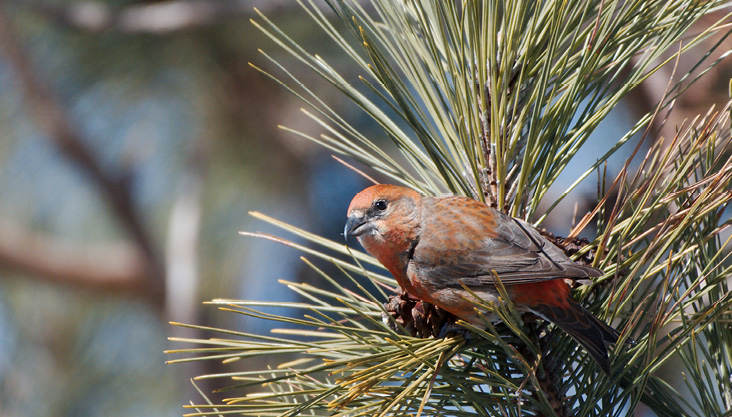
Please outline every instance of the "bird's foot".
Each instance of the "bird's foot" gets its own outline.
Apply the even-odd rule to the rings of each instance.
[[[437,338],[444,338],[458,336],[462,336],[467,344],[476,336],[473,332],[468,329],[457,324],[452,322],[449,322],[444,324],[439,333]]]

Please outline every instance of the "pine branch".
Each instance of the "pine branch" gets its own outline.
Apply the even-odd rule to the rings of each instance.
[[[179,361],[269,358],[278,368],[203,376],[232,380],[237,390],[267,387],[270,391],[231,398],[225,406],[245,415],[272,414],[400,415],[621,416],[642,402],[659,414],[722,415],[725,411],[709,392],[731,393],[721,385],[732,372],[729,362],[732,340],[720,331],[732,306],[725,278],[732,270],[722,253],[730,246],[718,238],[729,222],[721,219],[732,198],[732,142],[728,128],[729,106],[716,113],[712,111],[679,128],[675,137],[651,146],[635,172],[624,169],[609,190],[602,176],[598,208],[582,221],[580,229],[596,218],[598,234],[595,240],[550,237],[576,259],[606,272],[589,286],[576,287],[573,294],[591,312],[620,330],[619,341],[612,352],[612,374],[606,377],[574,341],[551,326],[543,326],[516,312],[497,275],[496,284],[504,303],[475,303],[479,310],[501,318],[498,324],[487,319],[482,327],[461,322],[424,303],[393,293],[395,280],[363,266],[379,264],[365,254],[262,215],[256,216],[315,245],[317,249],[276,236],[249,234],[285,243],[337,268],[334,276],[305,261],[326,282],[322,287],[289,282],[285,284],[303,298],[303,303],[216,302],[224,310],[285,324],[272,336],[193,326],[225,337],[191,341],[203,347],[172,352],[193,356]],[[590,1],[572,6],[554,2],[398,2],[373,0],[374,13],[366,11],[356,2],[328,1],[343,26],[337,26],[309,1],[300,2],[304,10],[363,74],[357,86],[262,15],[254,24],[308,69],[329,82],[381,127],[401,155],[390,155],[363,134],[290,70],[266,53],[273,69],[256,68],[299,97],[309,108],[305,113],[324,129],[322,136],[300,135],[431,196],[446,191],[470,196],[529,220],[553,183],[607,114],[641,82],[706,39],[728,29],[723,18],[677,46],[692,24],[724,2]],[[653,373],[676,357],[682,359],[694,399],[689,401]],[[600,167],[655,116],[648,113],[563,194]],[[686,75],[656,108],[664,109],[695,80]],[[303,309],[302,316],[286,316],[264,311],[270,306]],[[467,339],[459,332],[437,339],[446,323],[469,330]],[[720,344],[707,349],[700,339]],[[670,48],[679,51],[670,58],[663,54]],[[702,60],[695,67],[713,68]],[[344,36],[344,26],[354,38]]]

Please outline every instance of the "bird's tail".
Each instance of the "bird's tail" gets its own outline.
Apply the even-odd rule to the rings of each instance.
[[[536,304],[529,307],[531,311],[554,324],[560,328],[581,344],[600,366],[606,374],[610,375],[610,365],[606,343],[617,343],[620,333],[595,317],[569,296],[562,305]]]

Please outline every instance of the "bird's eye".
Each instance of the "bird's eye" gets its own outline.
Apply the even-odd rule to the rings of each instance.
[[[386,210],[387,206],[387,205],[386,201],[382,200],[379,200],[374,203],[374,209],[375,207],[376,211],[381,211],[379,212]]]

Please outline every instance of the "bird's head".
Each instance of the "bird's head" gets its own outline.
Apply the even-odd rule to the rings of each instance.
[[[348,209],[348,218],[344,231],[344,237],[358,237],[359,241],[369,253],[379,258],[378,253],[388,247],[392,250],[402,250],[401,246],[411,246],[414,240],[418,238],[421,218],[421,198],[420,194],[409,188],[393,185],[380,184],[372,186],[358,193],[353,199]]]

